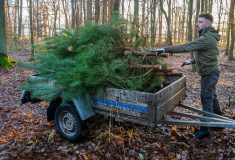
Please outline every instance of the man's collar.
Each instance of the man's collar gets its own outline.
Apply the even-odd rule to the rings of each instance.
[[[208,27],[204,29],[199,31],[199,36],[203,35],[205,33],[212,28],[210,27]]]

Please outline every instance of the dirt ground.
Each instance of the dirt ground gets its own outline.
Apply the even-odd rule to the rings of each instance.
[[[209,159],[214,160],[235,159],[235,129],[225,129],[221,131],[211,131],[209,138],[198,140],[194,138],[193,133],[197,128],[184,126],[174,126],[158,125],[154,128],[150,128],[132,123],[115,123],[108,119],[99,119],[91,121],[89,126],[90,130],[89,135],[80,142],[75,144],[68,141],[62,138],[56,133],[54,123],[52,122],[47,122],[46,113],[47,103],[32,104],[28,103],[23,105],[20,104],[20,94],[21,96],[20,86],[32,72],[14,68],[8,71],[0,70],[0,160],[11,159],[38,159],[42,160],[47,159],[61,159],[72,160],[81,159],[85,160],[94,159],[128,159],[132,160],[139,159],[141,160],[146,159],[156,160],[161,159],[188,160]],[[230,62],[222,53],[219,58],[219,62],[221,67],[221,74],[217,88],[217,92],[224,115],[231,118],[235,117],[235,61]],[[175,72],[181,72],[186,75],[187,87],[187,96],[183,103],[188,104],[194,104],[194,106],[200,108],[200,78],[196,73],[191,73],[191,66],[181,67],[181,63],[185,60],[189,58],[189,54],[177,54],[164,60],[169,63]],[[28,60],[28,56],[24,53],[18,53],[11,56],[19,60]]]

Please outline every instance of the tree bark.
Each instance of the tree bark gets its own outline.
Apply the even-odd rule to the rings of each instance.
[[[188,41],[192,41],[192,16],[193,12],[192,14],[193,10],[193,0],[189,0],[188,9]],[[193,52],[191,52],[191,59],[195,59],[195,53]],[[195,72],[196,70],[196,66],[194,65],[192,65],[192,71]]]
[[[65,0],[62,0],[62,4],[65,18],[65,29],[68,29],[69,28],[68,21],[68,17],[66,4]]]
[[[75,6],[76,6],[75,2],[76,4],[76,0],[71,0],[71,28],[74,29],[75,29],[76,19],[76,11]]]
[[[95,0],[95,23],[98,24],[100,17],[100,0]]]
[[[187,38],[188,36],[188,41],[192,41],[192,16],[193,12],[192,14],[193,10],[193,0],[189,0],[188,9],[188,34]]]
[[[171,23],[169,17],[170,15],[167,16],[167,14],[165,10],[164,9],[163,4],[163,0],[160,0],[160,4],[161,10],[165,17],[167,22],[167,45],[172,45],[172,34],[170,28],[171,28],[170,23]]]
[[[5,0],[0,0],[0,56],[2,56],[6,55],[7,50],[6,45],[6,35],[5,20]]]
[[[92,22],[92,0],[87,0],[87,20],[88,22]]]
[[[103,25],[106,21],[107,23],[107,7],[108,3],[107,5],[107,0],[103,0],[103,10],[102,23]]]
[[[213,4],[213,0],[210,0],[209,3],[209,13],[212,13]]]
[[[218,11],[219,9],[218,18],[218,22],[217,29],[220,30],[220,27],[221,23],[220,25],[221,21],[221,17],[223,5],[222,4],[222,0],[219,0],[219,7]]]
[[[114,15],[115,17],[119,17],[120,9],[120,0],[114,0],[114,5],[113,9],[112,16]]]
[[[143,0],[142,8],[142,12],[141,25],[141,35],[144,36],[144,32],[145,24],[144,26],[145,22],[145,16],[146,4],[146,0]]]
[[[20,0],[19,5],[20,3],[19,8],[18,12],[19,10],[18,16],[19,14],[18,21],[18,36],[21,37],[22,31],[22,11],[23,5],[22,7],[23,3],[23,0]]]
[[[235,4],[235,0],[231,0],[230,3],[229,19],[230,31],[231,29],[230,34],[231,32],[230,36],[231,36],[230,40],[230,44],[229,48],[228,57],[229,60],[233,60],[234,59],[233,54],[234,49],[235,37],[235,32],[234,34],[235,30],[235,25],[234,12]]]
[[[30,36],[31,42],[31,56],[30,60],[34,60],[35,59],[34,54],[34,36],[33,21],[33,13],[32,8],[33,8],[32,4],[32,0],[29,0],[29,9],[30,23],[30,34],[31,38]]]
[[[55,35],[56,31],[57,27],[56,29],[57,23],[57,17],[59,9],[59,1],[57,0],[52,2],[53,4],[53,13],[54,11],[53,18],[53,30],[52,35]],[[75,21],[76,23],[76,18]]]
[[[185,15],[187,6],[186,8],[186,0],[184,0],[184,4],[183,7],[184,5],[183,10],[183,14],[182,18],[183,16],[182,25],[182,41],[185,41],[185,36],[186,38],[185,34],[186,36],[185,32],[186,34],[185,27],[185,23],[186,17],[185,19],[186,16]]]
[[[151,3],[151,30],[150,28],[151,36],[151,45],[153,46],[155,44],[156,34],[156,14],[157,2],[156,0],[152,0]]]
[[[197,0],[196,3],[196,11],[195,22],[195,26],[198,20],[198,17],[200,9],[200,0]],[[198,35],[198,33],[196,29],[194,31],[194,37],[195,39]]]
[[[159,31],[158,34],[158,43],[161,44],[162,40],[162,13],[159,7],[159,18],[158,31]]]
[[[205,0],[201,0],[201,8],[200,6],[201,12],[203,12],[205,11]]]

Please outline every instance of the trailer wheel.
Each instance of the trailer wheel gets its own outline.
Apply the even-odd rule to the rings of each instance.
[[[59,106],[56,110],[55,115],[55,119],[56,129],[59,134],[64,138],[72,142],[77,142],[81,139],[83,130],[84,130],[85,126],[85,125],[84,121],[81,120],[79,115],[77,111],[74,106],[70,104],[66,104],[66,105]]]

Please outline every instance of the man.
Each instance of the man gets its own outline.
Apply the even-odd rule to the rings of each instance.
[[[220,40],[220,36],[216,30],[211,26],[213,21],[213,16],[209,13],[201,13],[198,18],[198,21],[196,25],[196,28],[199,33],[199,37],[195,40],[182,45],[170,46],[162,48],[156,50],[159,54],[164,52],[169,53],[181,53],[193,51],[197,51],[194,62],[195,62],[198,73],[201,77],[201,94],[200,94],[202,106],[204,111],[210,112],[222,115],[216,93],[216,85],[218,81],[220,72],[220,68],[218,64],[218,56],[219,52],[218,47],[218,41]],[[205,137],[209,136],[209,127],[201,127],[199,131],[195,133],[195,137],[199,139],[205,138]],[[192,64],[194,61],[186,61],[185,64]]]

